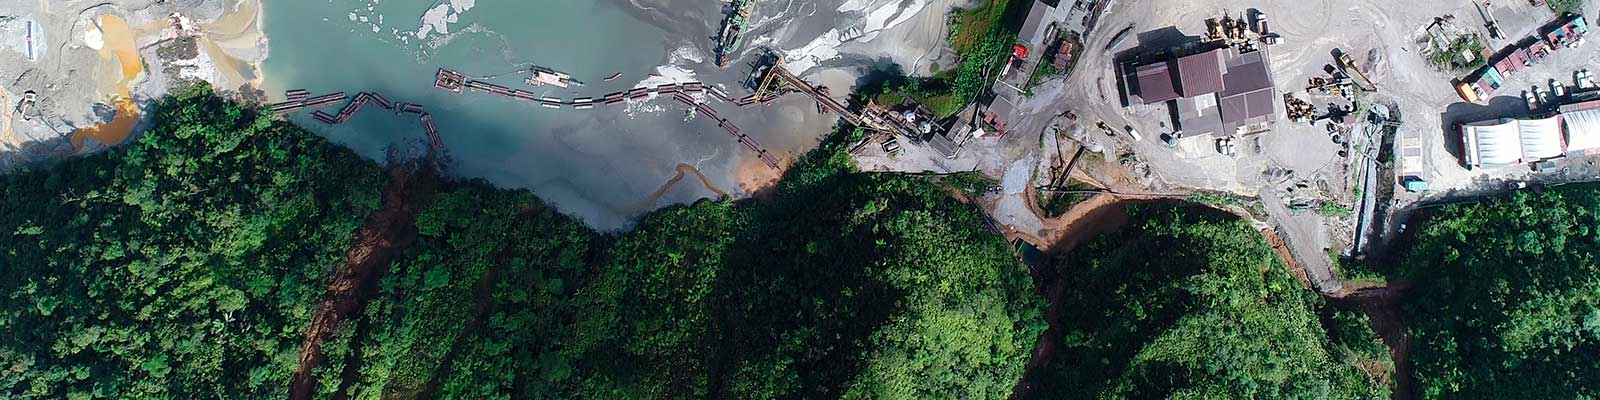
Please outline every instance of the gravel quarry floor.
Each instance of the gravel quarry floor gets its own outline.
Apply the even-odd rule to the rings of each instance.
[[[4,100],[7,112],[0,114],[7,129],[0,133],[0,172],[12,170],[28,163],[53,160],[106,147],[105,141],[124,140],[130,132],[136,134],[149,120],[138,112],[184,79],[206,79],[220,89],[236,89],[256,78],[253,64],[266,54],[256,28],[258,0],[19,0],[0,3],[0,100]],[[102,124],[117,132],[101,135],[80,135],[80,147],[72,146],[74,132]],[[24,114],[19,108],[24,92],[36,92],[38,101]],[[184,34],[196,40],[187,43],[189,51],[175,51],[172,41]],[[181,34],[172,13],[180,14],[189,31]]]

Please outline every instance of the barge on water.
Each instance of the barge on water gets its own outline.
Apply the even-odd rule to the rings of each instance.
[[[724,20],[716,42],[715,53],[716,57],[715,62],[718,67],[725,67],[732,60],[733,54],[738,48],[743,38],[743,32],[747,27],[748,19],[754,4],[756,0],[731,0],[731,11]]]
[[[573,79],[569,74],[544,67],[534,66],[529,70],[530,74],[525,81],[528,84],[534,86],[550,85],[563,88],[571,86],[582,86],[583,82]]]

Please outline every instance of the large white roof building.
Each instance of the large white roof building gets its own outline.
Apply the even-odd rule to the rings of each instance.
[[[1600,150],[1600,109],[1591,108],[1563,113],[1561,117],[1567,134],[1567,151],[1583,151]]]
[[[1464,157],[1468,166],[1501,166],[1556,157],[1561,155],[1565,152],[1559,116],[1552,116],[1547,118],[1529,119],[1504,119],[1467,124],[1462,126],[1461,131],[1465,152]]]
[[[1591,95],[1589,100],[1570,103],[1558,107],[1558,112],[1547,117],[1520,119],[1509,118],[1471,123],[1460,126],[1463,151],[1462,158],[1468,167],[1486,166],[1491,167],[1538,161],[1573,153],[1600,154],[1600,100]]]

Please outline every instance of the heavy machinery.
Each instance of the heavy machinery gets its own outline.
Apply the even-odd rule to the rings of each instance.
[[[17,109],[19,114],[21,114],[24,120],[31,120],[29,114],[36,101],[37,93],[31,90],[29,90],[24,92],[23,97],[19,104]]]
[[[1372,81],[1359,67],[1350,56],[1349,54],[1338,49],[1335,49],[1338,64],[1342,70],[1354,72],[1354,76],[1359,77],[1356,83],[1361,89],[1369,91],[1377,91],[1376,87]]]
[[[1475,1],[1473,2],[1485,22],[1485,26],[1489,33],[1491,38],[1498,39],[1503,39],[1505,38],[1503,33],[1499,27],[1497,19],[1493,16],[1492,11],[1484,7],[1484,5]]]
[[[1228,45],[1237,47],[1240,51],[1253,51],[1259,43],[1268,45],[1280,43],[1281,37],[1274,33],[1269,33],[1266,21],[1266,14],[1256,10],[1252,10],[1247,14],[1236,17],[1224,13],[1221,18],[1209,18],[1205,20],[1207,31],[1203,40],[1210,42],[1221,42]]]
[[[1292,94],[1286,93],[1283,95],[1287,114],[1291,121],[1299,122],[1314,118],[1317,113],[1314,106],[1308,102],[1295,97]]]
[[[1256,32],[1261,39],[1262,43],[1269,45],[1275,45],[1281,43],[1281,36],[1269,31],[1267,21],[1267,16],[1265,12],[1255,11],[1255,21]]]
[[[742,42],[744,37],[743,32],[747,27],[749,15],[756,0],[732,0],[730,12],[724,20],[720,32],[716,38],[717,44],[715,48],[715,64],[720,67],[726,67],[729,61],[734,57],[734,53]]]

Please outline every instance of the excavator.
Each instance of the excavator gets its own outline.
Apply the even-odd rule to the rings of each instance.
[[[1353,81],[1364,90],[1377,92],[1376,86],[1354,61],[1348,53],[1336,48],[1334,51],[1337,63],[1340,69],[1348,72],[1352,70],[1359,79]],[[1347,72],[1346,76],[1351,76]]]
[[[31,120],[29,113],[36,101],[36,92],[29,90],[24,92],[23,100],[18,104],[18,113],[21,114],[24,120]]]
[[[32,118],[28,115],[36,101],[37,94],[33,91],[28,89],[24,94],[22,99],[14,109],[10,107],[6,107],[0,121],[0,143],[10,143],[14,141],[14,135],[12,123],[14,114],[13,110],[22,115],[26,121]],[[0,102],[9,105],[11,100],[4,92],[0,92]]]

